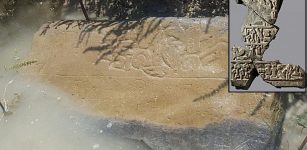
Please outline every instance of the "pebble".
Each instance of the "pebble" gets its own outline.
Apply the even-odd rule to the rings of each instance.
[[[107,128],[111,128],[112,127],[112,123],[111,122],[107,124]]]
[[[94,144],[92,147],[92,149],[97,149],[101,146],[98,144]]]
[[[10,84],[11,84],[15,81],[13,80],[11,80],[7,83]]]

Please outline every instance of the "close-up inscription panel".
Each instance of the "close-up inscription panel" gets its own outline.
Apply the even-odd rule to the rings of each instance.
[[[259,76],[266,82],[277,88],[291,87],[300,88],[305,88],[305,72],[303,68],[296,64],[284,64],[279,58],[275,58],[275,60],[267,60],[263,58],[266,52],[269,51],[270,44],[276,37],[280,29],[275,24],[277,20],[279,12],[282,6],[283,0],[237,0],[237,5],[243,5],[247,8],[248,12],[241,29],[242,39],[245,45],[243,46],[236,46],[235,43],[230,43],[231,52],[230,69],[230,78],[231,86],[233,86],[237,89],[248,90],[256,77]],[[284,48],[279,51],[286,51]]]

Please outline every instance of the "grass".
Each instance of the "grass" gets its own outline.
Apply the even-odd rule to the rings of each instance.
[[[8,67],[6,66],[4,66],[5,70],[17,70],[23,67],[31,65],[37,62],[37,60],[24,60],[26,61],[18,62],[17,63],[13,65]]]
[[[305,112],[301,114],[296,116],[296,123],[300,126],[304,128],[307,128],[307,112]]]
[[[302,130],[307,127],[307,112],[305,112],[301,114],[296,116],[296,123],[300,126],[304,128]],[[305,138],[302,143],[299,147],[298,150],[303,150],[303,149],[307,142],[307,136],[305,136]]]

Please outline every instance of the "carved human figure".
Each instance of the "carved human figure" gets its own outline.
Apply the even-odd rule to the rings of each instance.
[[[254,43],[257,43],[258,41],[258,34],[256,28],[252,28],[254,34],[253,35],[253,39]]]
[[[236,60],[237,58],[238,52],[238,48],[234,47],[232,50],[232,60]]]
[[[291,78],[291,74],[293,73],[293,69],[291,65],[289,63],[286,68],[287,68],[286,71],[287,69],[286,74],[286,80],[290,80]]]
[[[236,65],[238,64],[234,64],[231,70],[232,76],[232,77],[236,78],[237,74],[237,72]]]
[[[244,77],[245,79],[249,79],[250,77],[250,70],[251,68],[249,64],[243,64],[245,65],[244,68],[244,74],[245,72]]]
[[[245,38],[245,42],[250,43],[252,38],[252,34],[251,36],[249,29],[244,30],[246,31],[245,36],[244,40]]]
[[[277,74],[278,79],[283,79],[284,78],[283,75],[282,71],[283,67],[281,65],[277,65],[277,71],[278,69]]]
[[[299,69],[299,66],[295,65],[293,68],[293,71],[291,75],[291,79],[294,80],[302,79],[301,75],[302,77],[302,74]]]
[[[262,57],[262,48],[259,46],[258,45],[255,49],[255,53],[256,59],[261,59]]]
[[[270,17],[275,18],[277,17],[276,8],[274,6],[271,13],[272,16]]]
[[[277,77],[277,65],[276,64],[272,64],[271,70],[272,70],[271,80],[272,79],[276,79]]]
[[[258,41],[256,42],[260,43],[263,38],[263,37],[262,34],[263,36],[262,30],[264,29],[260,28],[256,28],[257,37]]]
[[[236,79],[240,78],[239,77],[239,73],[240,65],[238,64],[234,64],[233,69],[234,76],[232,76]]]
[[[240,67],[239,71],[239,75],[240,75],[239,79],[242,80],[245,74],[244,71],[243,67]]]
[[[265,78],[263,79],[270,79],[271,71],[271,65],[269,64],[265,64]]]
[[[271,37],[272,35],[271,30],[265,30],[264,34],[266,38],[267,37]]]
[[[287,80],[287,68],[286,68],[281,65],[281,71],[282,75],[281,73],[281,79],[286,80]]]

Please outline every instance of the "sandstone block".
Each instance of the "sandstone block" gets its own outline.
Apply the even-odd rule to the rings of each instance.
[[[46,25],[37,32],[33,40],[31,58],[39,61],[24,73],[48,82],[84,101],[94,110],[103,117],[112,118],[120,123],[114,124],[112,129],[105,129],[113,134],[121,134],[131,138],[143,141],[153,149],[188,149],[192,146],[196,149],[273,149],[279,144],[275,140],[279,137],[280,125],[284,114],[280,97],[269,93],[229,93],[227,88],[228,84],[227,76],[228,64],[228,41],[227,18],[217,17],[213,18],[194,19],[174,18],[150,18],[137,21],[123,22],[95,21],[91,22],[75,21],[59,21]],[[145,120],[146,124],[142,124]]]

